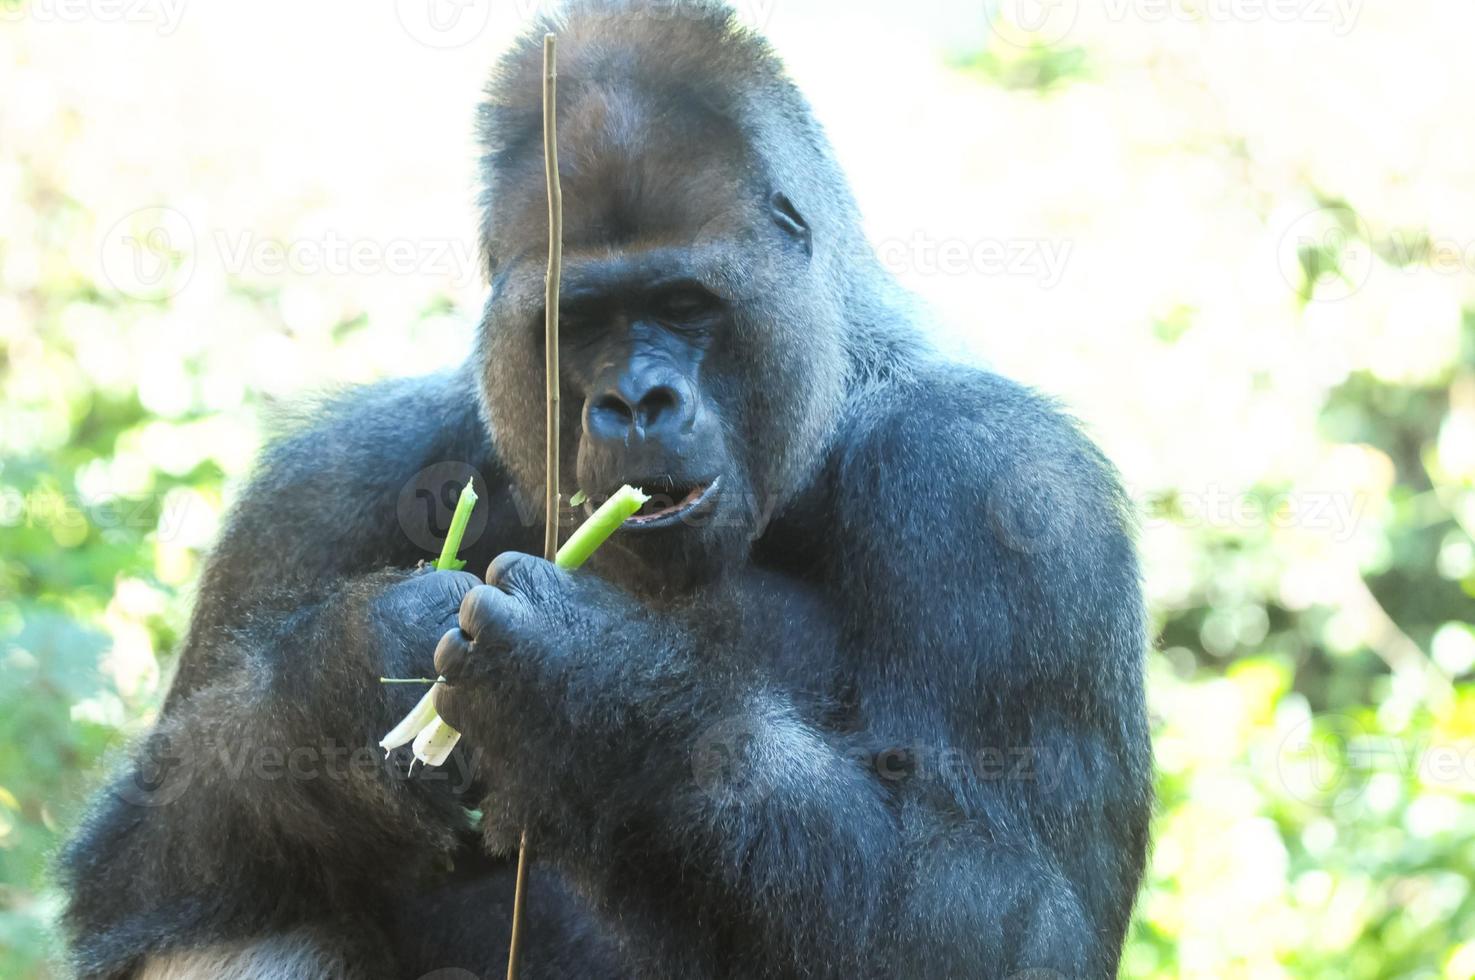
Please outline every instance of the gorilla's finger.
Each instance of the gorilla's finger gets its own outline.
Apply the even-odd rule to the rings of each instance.
[[[558,573],[557,567],[542,559],[518,552],[504,552],[496,557],[489,567],[486,576],[486,583],[505,592],[529,596],[533,595],[553,581]]]
[[[514,625],[519,614],[520,599],[491,586],[478,586],[463,597],[459,612],[459,626],[474,642],[490,639],[498,634],[508,632]]]
[[[426,581],[443,596],[452,602],[459,602],[467,592],[475,588],[480,584],[475,575],[462,571],[451,571],[433,570],[431,578]]]
[[[425,573],[417,573],[408,577],[383,595],[383,610],[386,616],[407,623],[433,622],[459,606],[464,594],[480,584],[475,576],[466,572],[432,571]]]
[[[458,627],[449,630],[443,635],[436,648],[434,656],[434,665],[436,673],[452,682],[461,675],[468,665],[470,654],[470,638]]]
[[[434,696],[434,703],[437,713],[446,724],[460,732],[465,726],[464,721],[458,718],[458,706],[463,699],[457,698],[455,689],[446,685],[437,685]]]

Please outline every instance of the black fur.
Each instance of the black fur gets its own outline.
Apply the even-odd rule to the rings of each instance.
[[[156,732],[98,801],[63,857],[71,945],[82,976],[189,975],[190,970],[258,976],[270,956],[285,976],[415,977],[450,966],[498,977],[506,950],[513,843],[527,827],[534,852],[526,977],[1112,977],[1145,858],[1151,759],[1143,700],[1144,612],[1127,506],[1109,464],[1051,403],[1005,379],[942,361],[921,340],[910,303],[876,264],[824,137],[768,49],[714,5],[665,1],[581,7],[560,24],[560,115],[567,227],[563,485],[604,492],[625,481],[720,484],[713,510],[665,530],[621,531],[584,571],[564,572],[526,554],[539,550],[543,456],[541,302],[546,233],[538,116],[541,30],[504,58],[483,113],[487,183],[483,248],[494,286],[477,350],[463,371],[351,392],[269,451],[209,563],[176,680]],[[441,708],[467,736],[447,767],[405,774],[406,749],[383,764],[371,746],[422,692],[376,682],[441,669]],[[436,545],[423,522],[472,473],[485,502],[464,554],[474,575],[411,571]],[[479,835],[462,806],[483,809]]]

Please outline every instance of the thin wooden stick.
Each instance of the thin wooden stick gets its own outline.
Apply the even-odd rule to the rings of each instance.
[[[545,164],[549,207],[549,254],[545,290],[545,359],[547,403],[545,542],[545,560],[554,561],[557,555],[560,506],[559,481],[559,414],[560,410],[558,342],[559,338],[559,303],[562,257],[562,201],[557,158],[556,97],[557,68],[556,35],[548,32],[544,39],[543,111]],[[528,835],[525,828],[521,834],[515,886],[506,980],[516,980],[519,966],[529,859]]]
[[[558,169],[556,109],[557,62],[556,35],[549,33],[544,37],[544,145],[549,215],[549,255],[545,286],[545,318],[547,417],[547,488],[545,518],[545,560],[554,561],[557,555],[560,508],[559,477],[560,432],[559,351],[559,310],[562,256],[562,195]]]

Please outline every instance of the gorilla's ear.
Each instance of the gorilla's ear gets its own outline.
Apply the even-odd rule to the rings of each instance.
[[[802,245],[806,255],[812,256],[813,243],[811,230],[807,222],[787,196],[780,192],[775,192],[770,200],[770,214],[778,227]]]

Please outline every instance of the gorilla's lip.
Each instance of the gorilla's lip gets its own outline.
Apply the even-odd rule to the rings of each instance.
[[[701,482],[686,482],[667,480],[638,481],[634,484],[653,498],[637,513],[623,522],[622,529],[635,530],[651,530],[670,527],[693,519],[707,512],[715,504],[720,485],[720,476]]]

